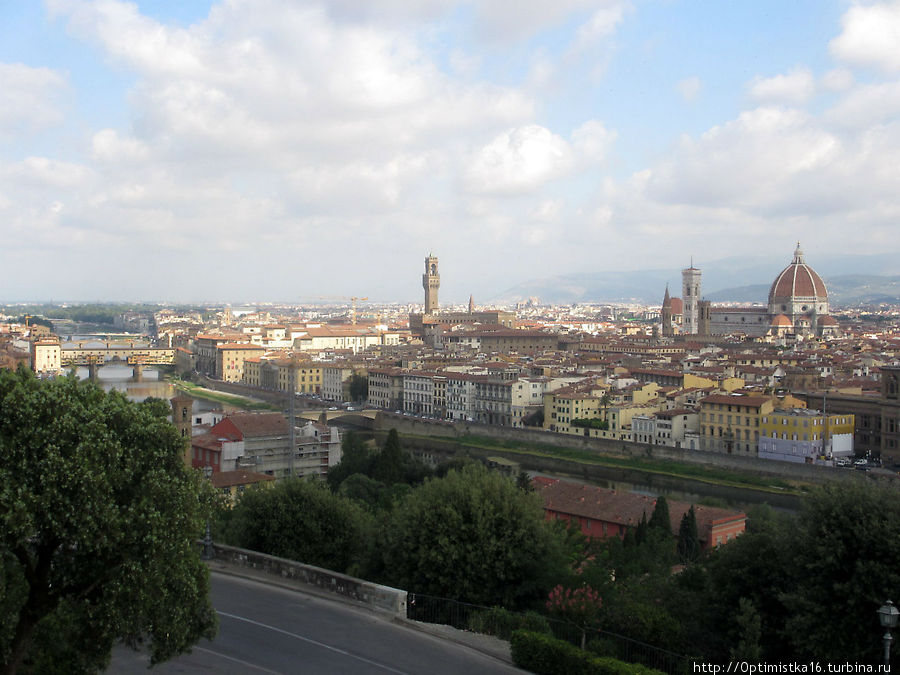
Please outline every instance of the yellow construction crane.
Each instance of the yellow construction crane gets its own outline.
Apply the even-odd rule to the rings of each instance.
[[[357,322],[357,313],[356,306],[357,301],[363,302],[368,300],[368,297],[351,297],[352,304],[351,315],[351,325],[355,326]]]

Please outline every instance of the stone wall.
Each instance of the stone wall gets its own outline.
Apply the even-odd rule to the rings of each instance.
[[[405,616],[407,607],[407,592],[298,562],[239,548],[213,543],[213,557],[215,561],[239,568],[244,568],[282,579],[294,581],[315,586],[320,589],[363,603],[375,609]]]
[[[469,435],[484,437],[503,442],[517,442],[551,446],[559,448],[575,448],[603,455],[673,461],[748,472],[761,475],[804,481],[818,482],[824,480],[853,480],[861,478],[860,472],[831,467],[781,462],[737,455],[686,450],[663,446],[563,434],[532,428],[518,428],[469,423],[440,423],[397,415],[379,415],[375,427],[380,432],[395,427],[402,438],[404,434],[450,439],[454,439]],[[492,454],[502,454],[500,447]]]

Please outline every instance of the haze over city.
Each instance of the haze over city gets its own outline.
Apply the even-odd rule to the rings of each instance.
[[[900,137],[900,4],[827,1],[727,3],[593,1],[491,2],[137,2],[51,0],[41,3],[5,3],[0,10],[0,196],[2,300],[293,300],[321,295],[364,295],[376,300],[419,301],[422,259],[430,250],[440,256],[446,301],[489,298],[518,283],[554,274],[647,268],[673,269],[736,255],[771,256],[782,267],[799,239],[810,262],[837,253],[897,253]]]

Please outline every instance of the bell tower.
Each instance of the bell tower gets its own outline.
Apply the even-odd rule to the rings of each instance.
[[[192,464],[191,449],[190,441],[192,434],[192,413],[193,399],[182,392],[178,392],[170,401],[172,409],[172,420],[173,424],[185,441],[184,458],[185,463],[189,468]]]
[[[438,309],[438,291],[440,284],[440,277],[438,271],[438,258],[434,256],[430,253],[425,259],[425,274],[423,274],[423,287],[425,291],[425,300],[424,315],[430,315],[436,313]]]

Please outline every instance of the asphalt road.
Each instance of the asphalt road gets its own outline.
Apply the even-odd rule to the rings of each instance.
[[[309,673],[447,674],[516,673],[523,672],[499,660],[467,647],[391,622],[389,617],[347,604],[222,574],[212,573],[212,601],[219,615],[219,631],[214,640],[200,642],[191,653],[155,667],[150,673],[282,674]],[[115,648],[109,673],[147,673],[148,658],[123,647]]]

